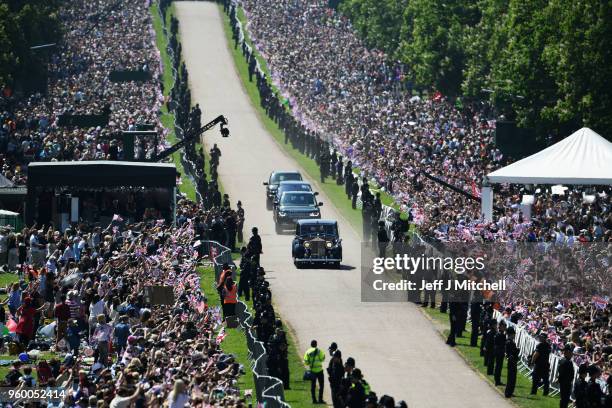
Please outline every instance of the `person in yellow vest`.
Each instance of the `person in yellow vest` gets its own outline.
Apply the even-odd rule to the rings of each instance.
[[[224,317],[226,318],[229,316],[235,316],[236,312],[237,294],[237,285],[233,281],[231,276],[226,278],[224,287],[223,288],[223,307]]]
[[[324,404],[323,396],[324,388],[324,382],[323,363],[325,360],[325,355],[324,351],[318,348],[316,339],[311,341],[311,347],[306,352],[304,356],[304,363],[308,369],[307,373],[303,378],[311,380],[311,393],[313,404]],[[315,397],[316,384],[318,380],[319,386],[318,401]]]

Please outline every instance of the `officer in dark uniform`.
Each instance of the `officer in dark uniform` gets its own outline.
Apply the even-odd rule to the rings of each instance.
[[[237,218],[237,238],[238,242],[243,242],[244,237],[243,236],[243,231],[245,215],[244,209],[243,209],[241,201],[237,201],[237,208],[236,212]]]
[[[575,371],[574,370],[574,365],[572,361],[573,352],[573,348],[571,344],[566,344],[563,350],[563,358],[560,360],[558,370],[558,376],[560,395],[560,408],[567,408],[570,402]]]
[[[477,290],[472,293],[472,299],[470,305],[470,312],[472,329],[471,333],[470,342],[471,347],[478,347],[478,338],[481,324],[482,304],[483,297],[480,291]],[[477,282],[480,278],[477,274],[476,278]]]
[[[345,172],[344,176],[345,192],[346,194],[348,199],[352,199],[352,190],[353,184],[355,180],[352,172]]]
[[[336,179],[337,185],[342,185],[344,181],[343,174],[343,159],[342,155],[339,155],[338,158],[336,165]]]
[[[578,377],[575,381],[573,391],[575,402],[575,408],[588,408],[587,394],[587,390],[588,384],[586,379],[588,372],[588,366],[585,362],[579,366],[578,371]]]
[[[336,178],[336,165],[338,161],[338,157],[336,149],[334,149],[331,155],[330,160],[330,174],[333,180],[334,179]]]
[[[373,208],[377,219],[380,219],[380,217],[382,213],[382,207],[381,196],[380,192],[377,192],[373,203]]]
[[[252,235],[248,243],[247,248],[252,255],[252,259],[255,267],[258,268],[260,265],[260,256],[263,252],[262,249],[262,245],[261,238],[258,234],[258,228],[253,226],[252,231]]]
[[[320,172],[320,177],[321,183],[324,183],[329,171],[329,163],[330,159],[329,156],[329,152],[324,149],[323,149],[321,153],[319,162]]]
[[[506,384],[505,393],[504,393],[506,398],[511,398],[514,392],[516,384],[517,372],[517,366],[519,358],[519,350],[514,340],[515,336],[515,328],[512,326],[507,329],[507,334],[505,346],[505,353],[508,360],[507,367],[507,380]]]
[[[379,221],[378,226],[377,237],[379,257],[383,258],[384,257],[386,256],[386,251],[389,241],[390,241],[383,221]]]
[[[222,201],[222,196],[218,188],[216,183],[213,184],[211,199],[212,206],[217,208],[221,207]]]
[[[371,202],[367,200],[363,201],[363,194],[362,196],[362,216],[363,238],[364,242],[371,242],[371,233],[372,227],[371,223],[372,211],[372,206]]]
[[[501,381],[501,375],[503,367],[504,358],[505,354],[506,336],[505,332],[506,328],[506,323],[502,320],[499,324],[499,328],[494,338],[494,380],[496,386],[503,385]]]
[[[537,390],[542,383],[543,385],[543,395],[547,396],[549,392],[549,377],[550,369],[549,358],[551,351],[551,347],[547,340],[547,336],[545,333],[541,333],[539,337],[540,343],[537,345],[531,361],[534,366],[532,374],[532,382],[531,395],[537,395]]]
[[[358,208],[356,206],[358,194],[359,192],[359,186],[358,182],[356,178],[354,178],[352,183],[351,190],[352,208],[354,209]]]
[[[598,382],[597,381],[601,375],[601,369],[594,364],[588,367],[589,380],[587,386],[587,400],[589,408],[603,408],[603,400],[605,396]]]
[[[491,319],[489,323],[489,328],[486,333],[484,339],[484,363],[487,368],[487,375],[494,375],[494,350],[495,336],[497,332],[497,322],[495,319]]]
[[[244,295],[244,298],[247,302],[250,301],[250,284],[253,279],[254,269],[253,271],[252,263],[250,258],[251,254],[248,252],[246,247],[242,247],[240,251],[241,255],[240,267],[240,277],[238,287],[238,296],[241,297]]]

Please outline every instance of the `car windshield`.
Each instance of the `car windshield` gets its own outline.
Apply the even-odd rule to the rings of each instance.
[[[302,224],[300,227],[300,235],[322,234],[331,235],[337,236],[337,229],[336,224]]]
[[[311,193],[287,192],[282,195],[281,200],[281,205],[304,206],[312,206],[316,204],[314,195]]]
[[[272,175],[270,180],[270,184],[278,184],[283,181],[301,181],[302,179],[301,174],[297,173],[276,173]]]

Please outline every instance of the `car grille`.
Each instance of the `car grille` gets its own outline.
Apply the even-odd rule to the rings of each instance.
[[[309,240],[310,246],[311,256],[314,257],[325,257],[325,246],[326,242],[324,240],[318,239],[314,239],[310,241]]]
[[[309,217],[310,212],[290,212],[289,214],[288,212],[288,216],[294,219],[310,218]]]

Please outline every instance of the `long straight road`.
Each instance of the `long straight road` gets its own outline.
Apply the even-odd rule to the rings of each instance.
[[[205,144],[217,143],[222,152],[219,171],[225,189],[234,205],[238,199],[243,202],[246,212],[245,234],[253,226],[258,226],[263,240],[264,251],[262,262],[270,281],[276,308],[293,329],[303,353],[312,339],[317,339],[324,350],[333,340],[338,343],[344,357],[353,356],[377,395],[387,394],[406,401],[411,408],[480,407],[506,407],[510,405],[465,364],[463,360],[439,338],[432,325],[413,304],[401,303],[363,303],[360,298],[360,236],[335,208],[325,195],[321,194],[323,218],[338,219],[344,248],[344,264],[353,267],[334,270],[297,269],[292,265],[290,245],[293,236],[275,234],[271,212],[266,209],[263,183],[274,169],[300,169],[267,132],[241,84],[223,30],[223,19],[217,4],[210,2],[174,2],[180,22],[180,34],[194,102],[198,102],[203,110],[203,123],[222,113],[229,119],[230,138],[224,139],[214,130],[205,135]],[[315,180],[308,180],[316,187]]]

